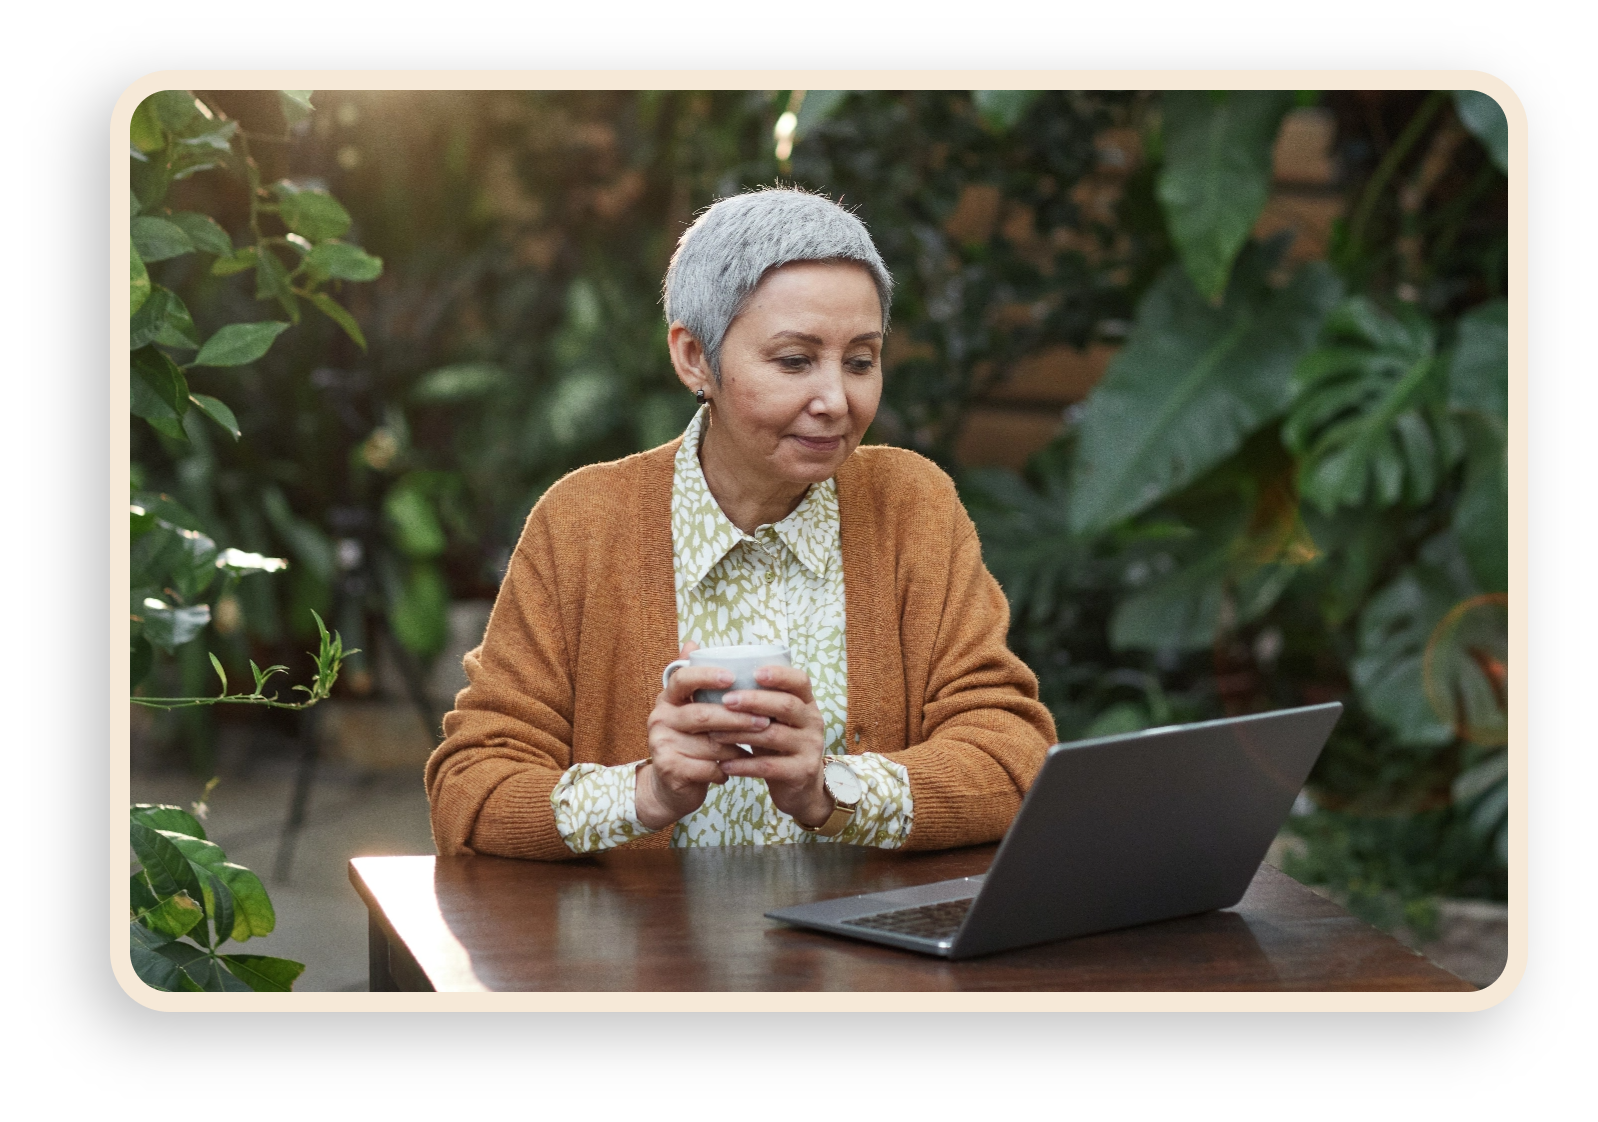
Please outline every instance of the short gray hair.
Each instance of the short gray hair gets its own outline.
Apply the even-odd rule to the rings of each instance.
[[[887,330],[893,282],[862,220],[825,196],[794,188],[764,188],[721,199],[705,210],[681,236],[665,276],[663,290],[666,323],[681,322],[703,346],[711,370],[719,385],[721,348],[726,332],[766,273],[773,268],[799,261],[846,261],[863,265],[875,283],[881,307],[883,332]]]

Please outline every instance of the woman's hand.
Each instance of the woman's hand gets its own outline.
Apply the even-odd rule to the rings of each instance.
[[[768,666],[757,669],[754,676],[763,689],[732,691],[723,698],[727,711],[770,718],[769,727],[754,733],[714,733],[710,738],[723,744],[746,743],[755,751],[752,757],[734,749],[733,757],[723,757],[718,769],[726,776],[750,776],[765,779],[774,806],[805,826],[818,827],[828,820],[835,804],[823,786],[825,726],[806,674],[798,667]]]
[[[728,773],[723,772],[719,762],[746,756],[732,744],[748,741],[771,724],[767,717],[747,712],[739,712],[721,705],[693,702],[692,695],[695,690],[727,688],[735,678],[729,670],[689,666],[674,672],[648,718],[649,761],[637,768],[635,783],[635,812],[641,824],[652,830],[662,829],[700,808],[711,784],[724,784]],[[680,657],[685,657],[699,645],[691,641],[682,645]]]

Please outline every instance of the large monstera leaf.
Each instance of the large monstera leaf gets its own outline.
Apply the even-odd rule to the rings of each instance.
[[[1070,519],[1074,533],[1091,535],[1142,511],[1188,485],[1236,451],[1248,436],[1281,414],[1291,401],[1293,367],[1313,343],[1320,325],[1341,295],[1340,282],[1320,262],[1303,266],[1285,288],[1273,288],[1265,280],[1279,249],[1253,245],[1242,257],[1221,306],[1205,300],[1179,265],[1168,266],[1140,303],[1131,336],[1090,397],[1081,419],[1074,461]]]
[[[1345,301],[1327,321],[1321,345],[1302,359],[1294,376],[1300,391],[1282,432],[1284,441],[1301,459],[1299,489],[1303,498],[1324,513],[1370,504],[1386,507],[1405,502],[1415,506],[1429,499],[1461,451],[1461,437],[1447,411],[1445,366],[1436,353],[1434,328],[1417,312],[1406,307],[1392,315],[1361,295]]]
[[[1163,163],[1156,190],[1169,230],[1190,280],[1205,299],[1217,299],[1225,289],[1232,268],[1267,200],[1271,185],[1274,142],[1283,116],[1294,101],[1290,91],[1169,91],[1162,98]]]

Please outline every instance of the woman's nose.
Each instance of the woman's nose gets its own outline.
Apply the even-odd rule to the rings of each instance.
[[[817,391],[811,402],[811,411],[831,415],[847,411],[847,401],[843,386],[844,373],[840,365],[827,370]]]

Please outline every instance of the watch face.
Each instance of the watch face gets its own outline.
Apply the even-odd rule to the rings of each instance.
[[[858,803],[862,792],[862,786],[858,777],[848,765],[835,761],[829,761],[824,767],[824,779],[827,789],[838,802],[851,805]]]

